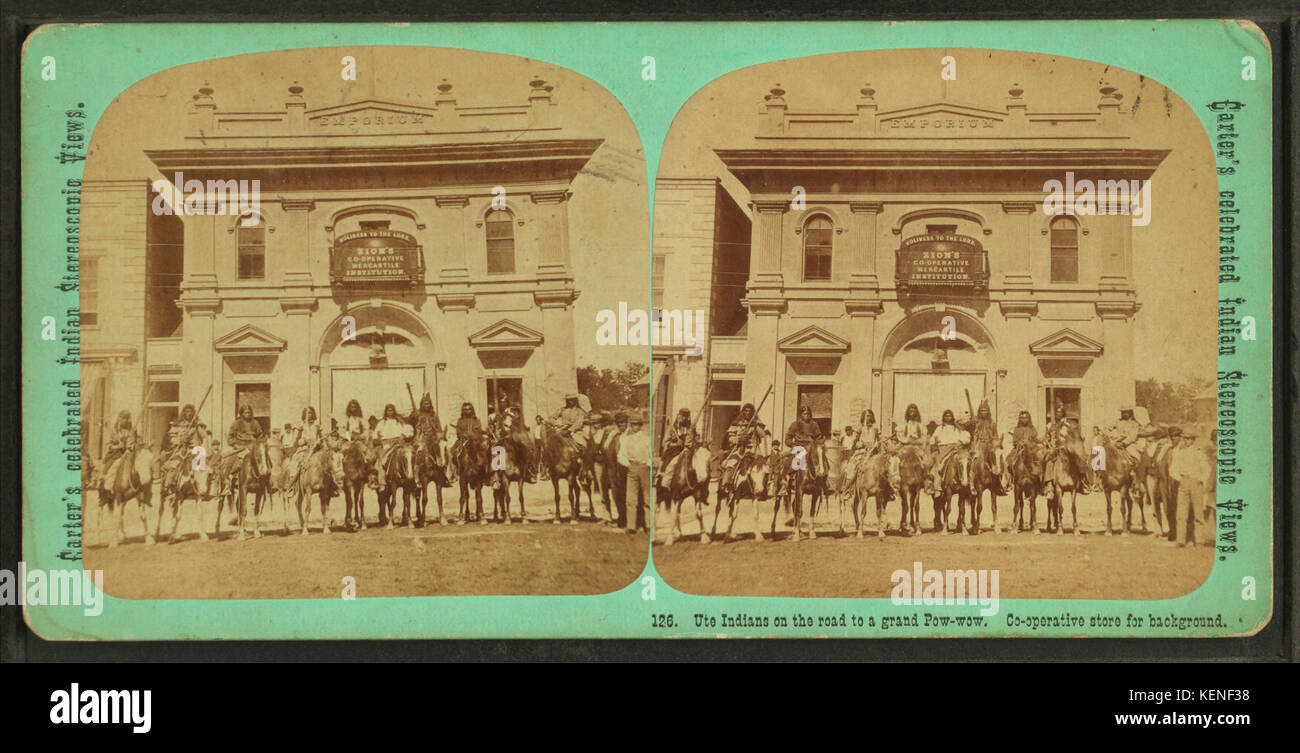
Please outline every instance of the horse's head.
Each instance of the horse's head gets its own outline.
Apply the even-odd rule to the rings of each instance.
[[[267,442],[264,440],[257,440],[251,445],[249,455],[249,462],[253,477],[258,478],[264,478],[269,476],[273,466]]]
[[[768,485],[771,472],[771,467],[767,462],[753,462],[748,471],[748,479],[752,489],[755,499],[766,499],[768,492]]]

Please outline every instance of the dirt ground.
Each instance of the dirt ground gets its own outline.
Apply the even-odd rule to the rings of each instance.
[[[285,533],[278,508],[262,517],[262,538],[237,541],[229,509],[222,514],[222,538],[199,541],[196,502],[186,502],[176,545],[164,542],[171,520],[169,512],[163,526],[163,541],[147,546],[136,503],[128,503],[125,516],[126,540],[114,549],[106,546],[112,535],[106,519],[102,536],[97,538],[96,528],[101,510],[93,493],[87,495],[84,541],[85,568],[104,570],[104,590],[115,597],[145,599],[339,598],[345,575],[355,579],[356,597],[436,595],[549,595],[609,593],[625,587],[644,571],[649,543],[644,532],[632,536],[608,524],[598,503],[599,518],[584,517],[578,524],[553,524],[549,483],[543,493],[534,490],[529,500],[529,523],[521,520],[516,500],[512,524],[456,524],[455,492],[447,499],[448,525],[387,529],[376,526],[377,505],[372,492],[367,491],[367,531],[347,532],[340,523],[344,512],[341,500],[331,503],[332,533],[323,535],[318,509],[310,519],[308,536],[298,534],[296,510],[289,510],[294,532]],[[206,506],[206,529],[211,537],[216,503]],[[151,534],[156,521],[156,507],[147,512]],[[490,495],[485,494],[485,510],[490,518]]]
[[[817,539],[795,542],[784,511],[777,518],[777,540],[771,540],[772,502],[760,504],[760,526],[768,540],[759,543],[752,539],[752,501],[739,503],[734,533],[742,538],[727,544],[722,541],[728,519],[725,509],[712,543],[700,544],[694,502],[686,501],[681,514],[682,538],[670,546],[663,546],[669,524],[668,513],[658,510],[653,551],[654,565],[667,584],[689,594],[801,597],[889,597],[892,588],[891,575],[897,569],[912,570],[914,562],[922,562],[925,569],[998,569],[1001,598],[1165,599],[1192,592],[1209,577],[1214,555],[1211,547],[1181,548],[1164,544],[1158,534],[1105,535],[1105,500],[1098,494],[1078,497],[1079,534],[1073,533],[1068,498],[1065,505],[1065,534],[993,532],[991,511],[986,501],[979,535],[931,533],[933,506],[923,493],[920,517],[925,533],[909,538],[898,534],[899,506],[892,501],[886,510],[887,538],[877,539],[874,500],[870,504],[861,539],[855,538],[852,510],[846,507],[846,534],[840,534],[838,501],[818,511]],[[1011,521],[1010,499],[999,499],[999,528],[1006,529]],[[1038,528],[1044,530],[1046,510],[1045,500],[1039,499]],[[711,529],[715,508],[712,503],[705,508],[705,530]],[[1148,528],[1159,529],[1148,506]]]

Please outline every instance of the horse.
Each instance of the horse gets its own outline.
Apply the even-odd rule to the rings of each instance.
[[[521,514],[521,522],[527,523],[524,493],[524,484],[527,474],[522,462],[524,456],[523,449],[517,439],[508,432],[505,436],[498,439],[504,455],[499,461],[494,449],[491,474],[494,498],[493,522],[501,521],[508,525],[512,523],[510,512],[511,496],[511,484],[517,487]]]
[[[486,434],[480,433],[463,439],[460,450],[456,459],[457,479],[459,486],[459,517],[458,524],[463,525],[470,519],[470,502],[469,497],[471,490],[477,503],[475,519],[485,526],[487,522],[483,517],[482,487],[489,482],[490,442]]]
[[[311,453],[300,465],[295,485],[300,533],[307,536],[312,494],[319,495],[323,534],[331,533],[331,520],[328,513],[329,500],[337,490],[327,471],[333,462],[331,450],[327,447]],[[288,489],[281,493],[287,495]]]
[[[199,525],[198,532],[200,541],[208,541],[209,537],[206,532],[205,516],[203,510],[204,502],[210,498],[210,490],[212,471],[207,465],[206,458],[197,468],[189,456],[183,457],[177,476],[175,486],[170,497],[170,504],[172,515],[172,524],[167,543],[175,543],[185,499],[190,498],[194,499],[199,513]],[[160,508],[159,515],[161,521],[162,510]]]
[[[429,485],[433,483],[438,513],[438,521],[440,525],[447,525],[443,513],[443,502],[442,489],[451,485],[447,478],[445,464],[440,462],[439,455],[430,450],[427,438],[421,435],[416,437],[416,464],[417,486],[419,497],[418,504],[421,511],[426,510],[429,498]]]
[[[719,513],[724,498],[729,512],[729,521],[724,541],[730,541],[733,537],[733,530],[739,501],[744,498],[750,498],[753,502],[753,536],[755,541],[762,542],[764,538],[759,523],[759,503],[769,497],[772,469],[769,458],[756,456],[743,473],[737,472],[733,477],[728,489],[719,489]],[[773,515],[770,528],[773,541],[776,537],[776,522],[780,509],[780,498],[771,494],[773,502]],[[715,512],[715,527],[718,519]]]
[[[569,523],[574,524],[578,523],[580,499],[579,495],[578,478],[582,465],[582,453],[576,443],[562,434],[548,423],[542,425],[542,460],[553,486],[554,500],[554,514],[553,523],[557,524],[561,523],[559,482],[562,478],[566,481],[572,516]]]
[[[1106,500],[1107,524],[1105,535],[1112,535],[1112,495],[1118,491],[1123,522],[1123,528],[1120,533],[1125,536],[1131,528],[1132,518],[1131,514],[1135,501],[1131,492],[1136,462],[1125,449],[1118,448],[1109,437],[1104,437],[1102,443],[1104,461],[1098,471],[1100,485]],[[1139,496],[1136,502],[1142,522],[1143,531],[1147,530],[1145,513]]]
[[[898,479],[895,489],[903,508],[900,523],[904,536],[911,532],[919,535],[922,531],[919,521],[920,494],[930,473],[930,459],[919,445],[905,444],[898,452],[899,467],[898,472]]]
[[[351,530],[364,530],[366,526],[364,512],[364,491],[371,469],[363,448],[359,441],[348,441],[342,447],[342,490],[345,501],[345,525]],[[441,495],[439,495],[439,508],[441,514]]]
[[[680,517],[685,498],[694,499],[697,520],[699,527],[699,543],[711,543],[711,538],[703,526],[704,508],[708,503],[711,455],[708,449],[700,444],[693,447],[688,445],[670,460],[659,489],[664,490],[664,499],[660,503],[674,514],[664,544],[670,546],[681,533]],[[635,511],[629,511],[627,515],[633,515]]]
[[[1149,500],[1162,534],[1167,535],[1171,527],[1172,516],[1168,514],[1173,503],[1172,482],[1169,472],[1169,464],[1172,448],[1166,443],[1163,434],[1159,442],[1147,442],[1134,469],[1134,489]]]
[[[996,471],[996,457],[991,443],[986,440],[977,440],[972,445],[970,488],[974,497],[971,502],[972,524],[971,534],[978,535],[980,531],[980,519],[982,512],[984,492],[988,490],[992,511],[992,529],[994,533],[999,532],[997,509],[997,501],[1000,484],[999,475]]]
[[[835,443],[824,447],[826,463],[826,495],[834,494],[838,498],[840,514],[839,531],[842,535],[846,531],[844,526],[846,501],[844,479],[843,464],[850,459],[845,457],[842,445]]]
[[[876,501],[877,538],[883,540],[886,535],[887,524],[883,518],[887,503],[894,495],[902,500],[899,529],[906,535],[909,510],[901,489],[900,459],[898,454],[879,452],[857,462],[859,466],[854,473],[850,490],[857,538],[863,538],[862,523],[865,518],[865,504],[868,499],[874,497]]]
[[[101,510],[107,506],[110,517],[116,513],[116,523],[110,523],[114,528],[114,538],[109,544],[110,548],[116,547],[125,536],[124,513],[125,504],[133,498],[137,501],[141,521],[147,544],[154,544],[159,530],[156,525],[155,534],[150,535],[147,523],[147,507],[151,506],[154,475],[154,456],[148,447],[127,450],[108,467],[99,496]],[[97,538],[102,538],[103,514],[98,516]],[[161,510],[157,525],[161,525]]]
[[[604,442],[597,442],[594,437],[590,437],[582,456],[582,465],[579,475],[579,488],[586,492],[592,517],[596,517],[593,491],[599,495],[605,508],[608,519],[612,521],[616,517],[612,502],[610,470],[613,466],[609,462],[607,447]]]
[[[424,509],[420,500],[416,467],[415,451],[412,442],[397,439],[398,445],[392,450],[386,467],[377,469],[379,473],[383,473],[386,484],[379,494],[379,505],[382,521],[389,530],[394,527],[397,493],[402,492],[403,508],[403,516],[400,525],[412,528],[416,527],[416,521],[422,524],[424,520]],[[414,497],[416,504],[416,520],[412,520],[410,513],[411,501]]]
[[[1070,491],[1073,522],[1073,531],[1077,536],[1080,532],[1077,521],[1077,495],[1083,484],[1084,470],[1078,467],[1078,460],[1064,447],[1058,447],[1050,453],[1046,462],[1045,477],[1051,485],[1051,495],[1049,499],[1047,529],[1049,533],[1055,532],[1059,535],[1063,533],[1063,497],[1065,491]]]
[[[1036,522],[1036,509],[1037,499],[1044,489],[1044,458],[1041,445],[1035,442],[1025,444],[1015,453],[1011,468],[1012,472],[1012,487],[1014,501],[1012,533],[1017,533],[1024,530],[1024,507],[1027,502],[1029,509],[1029,529],[1035,534],[1039,533]]]
[[[235,470],[236,474],[231,493],[237,497],[236,505],[238,512],[238,539],[242,541],[246,538],[245,525],[248,513],[247,498],[248,493],[251,489],[254,494],[253,516],[254,528],[252,537],[261,538],[260,516],[264,498],[268,497],[272,487],[271,482],[272,465],[267,442],[262,438],[250,444],[245,455],[239,462]],[[221,496],[218,506],[215,535],[219,537],[220,531],[220,520],[224,498]]]
[[[965,528],[965,514],[967,505],[971,507],[972,524],[978,525],[978,516],[974,509],[975,501],[972,480],[972,456],[968,449],[959,447],[951,452],[945,461],[941,471],[939,495],[934,499],[935,527],[944,535],[950,534],[949,521],[952,495],[958,495],[958,515],[956,532],[962,532]]]
[[[830,492],[827,483],[828,470],[826,453],[821,442],[814,442],[803,456],[802,468],[792,469],[789,493],[792,497],[794,540],[799,541],[801,537],[802,521],[802,502],[804,492],[810,493],[809,516],[809,539],[816,539],[815,522],[818,502]],[[800,455],[796,453],[792,455],[791,464]]]
[[[278,492],[283,528],[287,534],[290,530],[290,523],[289,492],[294,489],[294,480],[289,477],[289,462],[285,449],[281,443],[274,441],[268,443],[267,450],[271,465],[270,482],[270,487],[267,492],[269,505],[274,510],[275,498]]]

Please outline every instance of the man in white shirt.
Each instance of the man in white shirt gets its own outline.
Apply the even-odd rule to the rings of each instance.
[[[934,446],[935,458],[932,466],[931,479],[931,496],[938,494],[942,486],[942,474],[944,466],[951,455],[960,447],[970,443],[970,436],[969,432],[957,426],[953,412],[946,409],[942,415],[942,422],[930,436],[929,443]]]
[[[617,457],[618,464],[627,469],[626,496],[626,530],[630,535],[638,531],[638,519],[642,517],[644,510],[647,518],[652,498],[651,483],[651,441],[648,432],[644,431],[645,417],[643,412],[635,411],[629,416],[629,429],[620,436]],[[643,526],[648,528],[648,519]]]
[[[1182,434],[1182,443],[1171,451],[1169,471],[1171,478],[1177,485],[1175,524],[1173,531],[1173,540],[1180,546],[1205,546],[1214,544],[1214,529],[1213,516],[1209,522],[1203,519],[1207,494],[1207,480],[1210,474],[1206,453],[1195,445],[1195,432],[1186,429]]]
[[[409,423],[399,418],[394,404],[389,404],[385,407],[383,418],[376,423],[373,433],[374,439],[381,444],[380,458],[376,466],[378,487],[381,491],[386,488],[388,463],[393,452],[402,440],[411,438],[414,434],[414,429]]]

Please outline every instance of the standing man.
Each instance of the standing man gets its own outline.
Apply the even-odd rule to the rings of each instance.
[[[1211,472],[1205,452],[1195,445],[1195,429],[1182,431],[1180,444],[1172,450],[1170,461],[1170,476],[1177,484],[1175,523],[1173,530],[1173,540],[1180,547],[1212,546],[1214,540],[1214,526],[1202,518],[1206,500],[1206,481]]]
[[[627,470],[625,523],[627,533],[635,534],[641,526],[640,520],[644,514],[648,519],[648,506],[652,503],[651,470],[651,439],[644,430],[645,418],[644,413],[638,409],[630,418],[628,431],[620,437],[617,459],[618,464]]]
[[[617,459],[610,470],[614,501],[618,517],[614,524],[619,527],[625,527],[626,523],[627,499],[627,488],[628,470],[617,460],[623,436],[629,431],[629,420],[626,411],[618,411],[615,415],[615,429],[609,439],[610,450]]]

